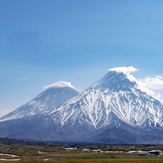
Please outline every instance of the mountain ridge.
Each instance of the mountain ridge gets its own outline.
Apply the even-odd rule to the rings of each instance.
[[[14,119],[26,117],[36,115],[43,114],[47,114],[50,110],[54,109],[53,110],[57,109],[57,107],[64,103],[66,101],[75,96],[79,94],[76,90],[71,87],[67,85],[63,85],[65,86],[56,87],[52,87],[45,90],[37,96],[25,104],[21,106],[15,110],[4,116],[0,118],[0,121],[2,121]]]
[[[84,91],[74,98],[64,103],[60,108],[58,114],[60,114],[61,120],[61,125],[64,125],[68,119],[74,115],[73,119],[77,119],[80,118],[82,122],[85,119],[86,123],[93,125],[97,129],[103,126],[108,126],[110,119],[108,114],[112,112],[115,114],[123,121],[133,126],[142,126],[148,120],[156,126],[158,122],[159,126],[163,126],[163,123],[161,118],[163,114],[163,105],[157,100],[138,89],[137,88],[136,82],[132,82],[128,79],[126,75],[122,73],[116,73],[113,72],[109,73],[89,87]],[[53,114],[55,119],[55,110],[50,114]],[[106,81],[109,79],[110,82]],[[119,76],[116,74],[120,74]],[[82,118],[83,116],[86,118]]]
[[[11,138],[26,139],[30,138],[31,139],[62,141],[64,140],[69,141],[77,141],[81,140],[86,141],[94,136],[106,131],[110,128],[119,127],[128,132],[135,134],[144,135],[148,134],[149,135],[157,136],[158,134],[163,137],[163,104],[145,92],[139,89],[137,82],[129,78],[126,74],[119,72],[113,71],[109,71],[106,75],[94,83],[92,85],[76,96],[66,101],[62,104],[53,109],[53,108],[44,115],[44,114],[2,122],[0,124],[0,137],[5,136]],[[118,142],[120,139],[120,137],[113,140]],[[152,138],[155,139],[153,136],[150,141],[148,141],[152,143]],[[107,141],[111,141],[110,137]],[[161,138],[159,142],[162,142]]]

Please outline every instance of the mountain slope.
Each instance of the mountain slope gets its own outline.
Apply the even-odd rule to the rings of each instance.
[[[95,143],[108,144],[147,144],[152,142],[154,144],[158,144],[163,142],[163,138],[147,135],[141,135],[135,134],[119,127],[112,127],[114,128],[109,128],[99,134],[95,136],[88,140]]]
[[[54,110],[51,114],[52,118],[53,116],[54,122],[57,118],[57,122],[62,126],[72,126],[78,123],[80,127],[84,124],[94,127],[97,131],[97,129],[103,128],[111,124],[115,116],[121,121],[134,127],[159,127],[159,126],[163,127],[163,104],[146,93],[141,91],[135,81],[131,81],[125,74],[112,71],[108,72],[103,78],[96,82],[84,91],[81,94],[66,102],[61,106],[57,112]]]
[[[107,136],[109,128],[119,127],[128,132],[134,133],[142,135],[158,135],[163,137],[163,107],[162,103],[155,99],[145,92],[141,90],[138,84],[131,78],[127,75],[121,72],[109,71],[105,76],[93,84],[77,96],[68,100],[61,105],[48,110],[49,109],[45,109],[47,114],[42,115],[35,114],[35,116],[21,118],[9,121],[5,121],[0,123],[0,137],[5,137],[23,139],[29,139],[63,141],[63,140],[74,141],[90,140],[97,136],[94,140],[98,141],[104,138],[112,140]],[[124,144],[126,142],[131,143],[134,141],[128,141],[124,139],[124,135],[119,134],[122,130],[116,131],[114,139],[115,142],[120,142],[118,141],[123,140]],[[155,137],[151,137],[148,143],[152,143],[152,142]],[[141,136],[139,139],[137,136],[138,140],[144,141]],[[101,135],[105,137],[101,137],[100,133],[104,133]],[[117,136],[117,132],[119,132]]]
[[[79,93],[74,89],[68,85],[67,86],[66,82],[58,82],[53,85],[56,87],[51,87],[47,89],[30,101],[24,105],[20,107],[12,112],[0,118],[0,121],[10,120],[20,118],[36,115],[48,113],[48,112],[53,109],[54,111],[55,109],[66,101],[73,97],[78,95]],[[58,86],[59,84],[59,88]]]

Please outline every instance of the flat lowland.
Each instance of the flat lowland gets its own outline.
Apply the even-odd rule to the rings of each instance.
[[[18,162],[23,163],[40,163],[44,162],[51,163],[163,163],[163,160],[54,160],[52,161],[51,159],[51,161],[31,160],[28,160],[24,161],[16,161],[16,162],[20,163]],[[15,163],[15,161],[9,161],[11,163]],[[7,162],[5,161],[0,161],[0,162],[5,163]]]
[[[140,163],[138,162],[145,163],[163,163],[163,155],[154,155],[142,154],[126,153],[129,151],[141,151],[163,150],[163,145],[86,145],[88,146],[76,145],[71,146],[69,145],[64,146],[62,145],[58,145],[41,143],[23,142],[18,142],[14,140],[10,140],[9,143],[6,139],[6,141],[0,142],[0,162],[4,162],[8,161],[13,162],[22,162],[26,163],[30,162],[30,163],[34,162],[38,163],[40,162],[67,163]]]

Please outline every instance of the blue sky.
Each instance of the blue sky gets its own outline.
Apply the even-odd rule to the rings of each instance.
[[[107,69],[125,66],[125,67],[132,66],[138,69],[133,75],[138,79],[144,79],[148,77],[154,82],[156,76],[163,76],[163,10],[163,0],[152,1],[154,0],[139,0],[135,1],[127,0],[40,0],[0,0],[0,112],[0,116],[18,107],[27,102],[43,91],[43,87],[58,81],[65,81],[70,82],[77,90],[81,91],[100,78],[107,73]],[[163,100],[162,79],[157,77],[161,86],[154,91],[161,94]]]

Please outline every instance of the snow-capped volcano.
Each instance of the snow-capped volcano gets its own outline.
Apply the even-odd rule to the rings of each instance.
[[[74,88],[71,84],[70,82],[69,82],[60,81],[53,84],[49,85],[44,88],[46,90],[44,91],[33,99],[24,105],[20,107],[12,112],[0,118],[0,121],[2,121],[16,119],[31,116],[35,115],[44,114],[48,112],[53,109],[54,110],[56,110],[57,107],[62,104],[66,101],[75,96],[79,94]]]
[[[121,136],[119,133],[123,130],[118,130],[122,128],[126,133],[131,132],[133,133],[129,135],[138,134],[149,134],[163,137],[163,106],[161,102],[157,100],[141,89],[136,80],[125,70],[126,73],[111,69],[106,75],[79,94],[70,87],[54,87],[52,86],[33,100],[4,117],[2,120],[12,120],[10,121],[5,121],[0,123],[0,137],[7,137],[21,139],[29,139],[61,141],[99,140],[103,139],[111,141],[114,140],[103,133],[111,135],[112,129],[109,128],[121,127],[120,128],[116,128],[114,135],[118,135],[119,137],[114,139],[119,142],[121,140]],[[67,97],[66,89],[73,91],[73,98],[67,100],[67,98],[61,102],[62,103],[59,107],[58,101],[64,98],[62,88]],[[151,136],[148,142],[140,137],[138,142],[149,143],[153,143],[156,138]],[[46,113],[39,116],[34,116],[28,117],[29,115],[33,115],[37,115],[41,113]],[[46,102],[48,98],[49,103],[48,108]],[[21,118],[21,115],[25,116],[28,118]],[[135,71],[132,67],[130,71]],[[159,142],[163,142],[161,137]],[[39,111],[35,114],[36,109]],[[41,106],[39,103],[41,98]],[[131,142],[135,144],[135,141]],[[52,93],[54,88],[54,93]]]
[[[85,123],[97,129],[108,126],[113,122],[115,117],[123,122],[128,124],[134,127],[141,127],[145,125],[159,126],[163,127],[163,106],[160,102],[144,92],[139,89],[139,85],[134,81],[130,79],[127,75],[122,72],[119,72],[111,70],[102,78],[96,82],[80,94],[72,99],[66,102],[59,108],[57,112],[55,110],[52,112],[54,119],[60,117],[60,121],[57,120],[61,126],[68,125],[67,123],[71,123],[71,127],[77,123],[78,123],[82,126]]]

